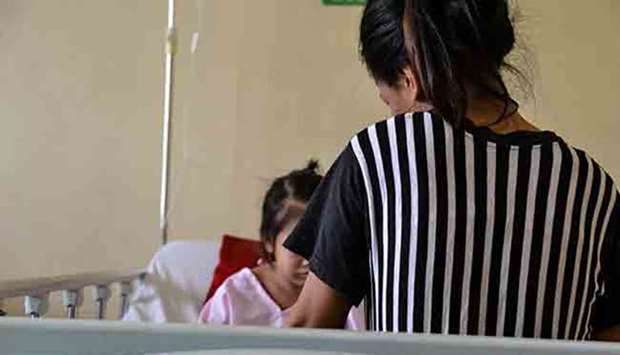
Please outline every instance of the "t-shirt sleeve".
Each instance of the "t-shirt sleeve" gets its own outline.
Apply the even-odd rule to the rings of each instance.
[[[330,169],[312,197],[304,215],[285,243],[285,247],[309,260],[311,271],[326,284],[341,294],[353,305],[358,305],[365,295],[368,287],[369,279],[368,245],[366,236],[367,222],[366,194],[362,173],[350,144],[342,153]]]
[[[602,252],[602,281],[603,285],[601,293],[597,295],[593,310],[593,318],[591,324],[594,329],[606,329],[615,326],[620,325],[620,199],[619,195],[609,221]]]

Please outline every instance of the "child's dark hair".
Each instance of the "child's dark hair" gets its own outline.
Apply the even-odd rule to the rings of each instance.
[[[469,95],[483,95],[502,101],[505,109],[498,121],[514,112],[519,106],[511,97],[501,74],[501,69],[506,69],[524,79],[518,70],[508,64],[505,59],[515,45],[515,33],[509,11],[509,0],[368,0],[360,25],[360,48],[362,57],[374,79],[393,85],[408,63],[415,70],[420,86],[421,98],[429,102],[443,118],[459,127],[466,115]],[[407,38],[407,33],[411,33],[411,38]],[[408,29],[406,33],[403,26]]]
[[[274,245],[277,236],[291,221],[300,218],[303,213],[304,208],[299,205],[307,203],[323,178],[319,173],[319,163],[315,160],[310,160],[304,169],[296,170],[292,171],[286,175],[276,178],[268,189],[263,202],[262,209],[262,217],[260,229],[261,247],[261,253],[264,261],[269,262],[274,261],[274,255],[266,249],[266,245]]]

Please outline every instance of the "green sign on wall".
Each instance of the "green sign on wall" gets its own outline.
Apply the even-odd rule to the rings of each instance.
[[[322,0],[323,4],[326,5],[354,5],[352,6],[359,5],[364,5],[366,2],[366,0]]]

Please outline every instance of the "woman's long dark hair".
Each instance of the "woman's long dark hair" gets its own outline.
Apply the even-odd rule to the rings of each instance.
[[[394,73],[401,74],[406,64],[411,64],[417,77],[422,99],[430,103],[442,117],[457,127],[462,126],[470,97],[481,96],[490,97],[503,103],[504,109],[498,120],[503,119],[519,107],[511,97],[501,74],[503,67],[519,73],[504,60],[515,46],[515,32],[510,17],[508,0],[368,0],[360,25],[360,48],[362,57],[373,78],[391,84],[398,80]],[[410,36],[405,35],[404,26]]]

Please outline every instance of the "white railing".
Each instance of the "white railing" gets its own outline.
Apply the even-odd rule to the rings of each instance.
[[[589,355],[620,354],[620,345],[607,343],[569,342],[499,338],[366,333],[360,332],[258,328],[213,327],[194,325],[160,325],[126,322],[114,322],[50,320],[37,320],[5,318],[0,320],[0,351],[4,354],[32,354],[37,353],[60,354],[129,354],[189,352],[228,354],[349,354],[373,354],[476,355],[483,354],[506,355],[560,355]]]
[[[96,308],[96,319],[104,319],[107,303],[110,298],[110,286],[117,283],[120,288],[120,296],[119,319],[123,316],[126,311],[133,281],[142,278],[146,273],[142,268],[122,271],[110,271],[86,273],[49,277],[4,281],[0,281],[0,300],[22,297],[24,298],[24,314],[30,317],[39,318],[47,312],[50,293],[62,292],[62,302],[68,318],[72,319],[77,317],[78,309],[82,303],[83,289],[93,287],[93,298]]]

